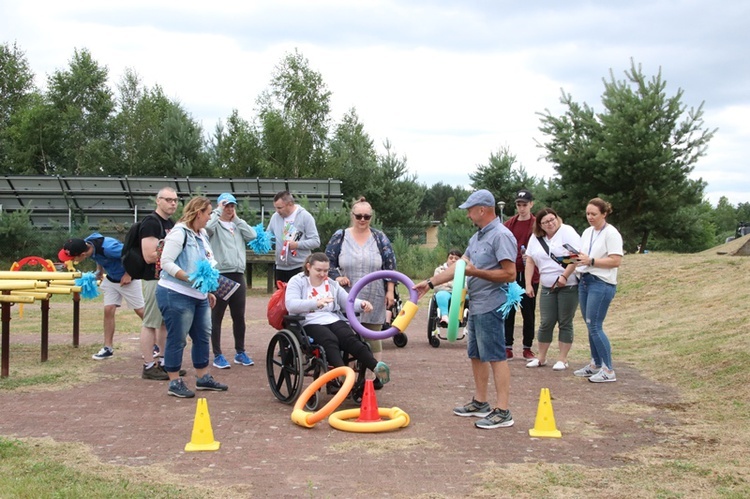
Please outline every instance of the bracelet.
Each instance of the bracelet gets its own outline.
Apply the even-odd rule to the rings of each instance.
[[[595,265],[595,259],[593,258],[591,258],[590,266],[594,267]]]
[[[430,279],[427,279],[426,281],[429,287],[429,288],[434,290],[434,285]]]
[[[567,283],[567,277],[564,275],[559,276],[563,278],[566,280]]]

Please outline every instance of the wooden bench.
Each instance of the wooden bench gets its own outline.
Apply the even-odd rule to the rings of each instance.
[[[275,288],[274,276],[275,254],[274,252],[266,254],[257,254],[251,250],[247,250],[246,253],[247,258],[246,265],[246,279],[248,288],[252,288],[253,268],[253,264],[265,264],[267,267],[267,291],[269,294],[274,292]]]

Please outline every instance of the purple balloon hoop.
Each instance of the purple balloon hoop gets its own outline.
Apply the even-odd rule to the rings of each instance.
[[[397,281],[406,286],[409,291],[409,300],[417,306],[418,298],[418,292],[413,289],[414,283],[405,275],[396,271],[386,270],[382,270],[368,274],[357,282],[351,289],[346,306],[346,315],[353,330],[365,338],[375,340],[388,338],[394,336],[400,332],[397,328],[393,326],[383,331],[373,331],[364,327],[359,321],[355,314],[354,307],[355,300],[359,292],[368,284],[376,280],[389,279]]]

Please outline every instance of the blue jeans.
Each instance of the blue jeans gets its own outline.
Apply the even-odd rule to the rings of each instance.
[[[199,369],[207,368],[209,361],[209,346],[211,335],[211,314],[208,299],[197,299],[177,292],[161,286],[157,286],[156,298],[166,326],[167,334],[164,358],[164,367],[167,372],[178,372],[181,366],[187,335],[191,336],[192,344],[191,355],[194,368]]]
[[[616,286],[605,282],[599,278],[588,273],[583,273],[581,277],[578,286],[580,308],[588,330],[589,340],[592,360],[596,366],[602,366],[612,369],[611,344],[603,329],[603,323],[610,304],[616,293]]]
[[[471,359],[478,359],[483,362],[494,362],[507,360],[504,330],[504,320],[501,312],[495,311],[491,311],[483,314],[469,314],[467,327],[468,333],[467,347],[468,357]]]

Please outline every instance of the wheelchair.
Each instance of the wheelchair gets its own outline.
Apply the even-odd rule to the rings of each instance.
[[[302,325],[303,316],[288,316],[284,317],[284,329],[278,331],[272,338],[268,345],[266,357],[266,370],[271,391],[278,400],[286,404],[294,404],[302,392],[305,377],[317,378],[329,370],[324,349],[314,343],[312,338],[306,334]],[[366,368],[347,354],[343,354],[344,363],[351,366],[357,374],[357,379],[349,395],[356,404],[361,403],[364,390]],[[320,406],[321,395],[320,390],[312,395],[305,406],[305,410],[314,411]],[[340,383],[334,379],[326,388],[329,394],[334,394],[340,387]]]
[[[447,325],[440,325],[440,317],[447,314],[440,310],[437,303],[434,293],[429,304],[428,313],[427,332],[429,344],[435,348],[439,348],[441,340],[447,341]],[[463,339],[466,335],[466,330],[469,314],[469,300],[468,297],[464,300],[463,310],[459,310],[459,332],[457,340]]]

